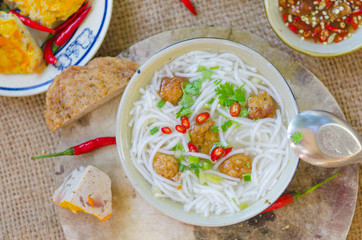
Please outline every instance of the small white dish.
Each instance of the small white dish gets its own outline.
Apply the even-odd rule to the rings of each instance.
[[[131,119],[130,112],[134,105],[141,95],[139,89],[144,87],[150,83],[155,71],[160,69],[166,64],[172,61],[177,57],[195,50],[200,50],[222,52],[230,52],[240,57],[247,63],[256,67],[260,74],[267,76],[280,94],[284,103],[288,118],[288,123],[298,112],[298,108],[292,92],[284,78],[272,64],[261,55],[255,51],[239,43],[224,39],[208,38],[199,38],[195,39],[187,40],[172,45],[164,49],[157,53],[144,63],[130,81],[124,93],[119,106],[116,123],[116,131],[117,147],[121,162],[127,176],[132,185],[143,198],[154,207],[165,214],[182,222],[195,225],[204,226],[224,226],[234,224],[248,219],[255,216],[263,211],[279,198],[291,181],[298,166],[299,160],[297,156],[292,153],[288,162],[276,185],[264,197],[240,212],[233,214],[212,215],[206,218],[193,212],[185,212],[182,204],[173,201],[169,199],[162,199],[154,197],[152,191],[152,187],[142,175],[138,171],[133,164],[130,154],[132,143],[131,139],[132,135],[132,128],[128,125]]]
[[[295,50],[305,54],[317,57],[333,57],[347,54],[357,50],[362,47],[362,31],[360,27],[351,37],[338,43],[333,43],[325,45],[311,41],[306,40],[302,40],[300,36],[294,33],[287,27],[283,21],[281,14],[279,10],[279,0],[264,0],[265,13],[270,24],[273,30],[280,39],[282,41],[287,45]]]
[[[71,38],[55,55],[59,62],[55,65],[49,65],[39,74],[35,73],[29,74],[0,74],[0,95],[16,97],[21,96],[26,96],[38,94],[46,91],[56,75],[71,65],[78,65],[82,66],[88,63],[96,53],[100,46],[106,34],[110,22],[112,11],[113,0],[91,0],[88,5],[93,7],[92,8],[87,17]],[[41,45],[47,37],[47,33],[29,29],[35,40]]]

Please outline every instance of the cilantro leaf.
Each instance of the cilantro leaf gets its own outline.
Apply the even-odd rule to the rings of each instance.
[[[182,107],[179,112],[176,113],[176,118],[181,118],[179,117],[185,116],[189,118],[193,112],[190,108],[186,108]]]
[[[190,96],[186,94],[183,94],[183,95],[180,101],[179,100],[179,105],[180,105],[185,108],[188,108],[192,106],[194,102],[193,98]]]
[[[201,83],[202,83],[200,79],[198,79],[192,82],[193,83],[188,83],[186,84],[184,89],[183,90],[184,94],[192,95],[196,96],[200,94]]]
[[[291,139],[295,145],[299,144],[299,142],[303,139],[304,135],[304,134],[300,132],[296,132],[291,135]]]
[[[242,90],[243,86],[240,87],[234,90],[234,85],[229,82],[224,83],[226,84],[221,84],[215,89],[215,93],[219,95],[218,99],[220,99],[219,103],[223,106],[229,107],[235,102],[240,102],[242,106],[243,105],[245,101],[246,97],[246,93]]]
[[[203,72],[202,70],[202,78],[203,80],[208,79],[210,79],[212,74],[214,73],[211,71],[204,70]]]
[[[223,131],[223,132],[227,131],[227,129],[231,127],[233,123],[231,120],[228,120],[222,124],[221,127]]]
[[[185,150],[182,144],[178,143],[171,149],[175,150],[173,151],[180,150],[184,152]]]

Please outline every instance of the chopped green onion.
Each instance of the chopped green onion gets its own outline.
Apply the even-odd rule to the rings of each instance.
[[[219,130],[218,126],[212,126],[211,128],[212,132],[219,132]]]
[[[236,201],[233,197],[232,199],[236,205]]]
[[[198,65],[197,71],[205,71],[206,70],[206,66],[200,65]]]
[[[203,169],[204,163],[203,162],[199,162],[198,165],[199,168]]]
[[[214,81],[214,84],[217,85],[221,82],[221,79],[218,79]]]
[[[211,106],[207,105],[205,105],[201,108],[206,109],[211,109]]]
[[[203,80],[208,79],[210,79],[212,74],[213,74],[213,72],[205,70],[203,71],[202,72],[202,78]]]
[[[189,162],[194,164],[198,164],[199,162],[199,158],[194,156],[189,156],[188,159]]]
[[[243,106],[241,109],[241,111],[239,115],[239,117],[244,117],[244,118],[248,116],[249,114],[249,113],[247,108]]]
[[[201,184],[207,183],[206,182],[206,175],[204,171],[200,171],[199,174],[199,180]]]
[[[181,162],[184,160],[184,156],[182,156],[178,158],[178,161]]]
[[[239,207],[241,210],[242,210],[248,207],[248,204],[244,202],[245,203],[241,203]]]
[[[175,145],[172,149],[172,150],[177,151],[175,150],[180,150],[184,152],[185,151],[183,145],[179,143]]]
[[[165,102],[165,101],[161,99],[157,104],[156,106],[159,108],[162,108],[164,106]]]
[[[223,179],[222,177],[214,174],[208,173],[206,173],[206,177],[207,181],[211,182],[215,184],[220,184],[220,183]]]
[[[242,175],[244,179],[245,182],[250,182],[251,181],[251,177],[250,173],[247,173]]]
[[[156,127],[154,127],[154,128],[150,130],[151,135],[153,135],[157,132],[158,132],[159,129]]]
[[[208,103],[209,104],[211,105],[214,101],[216,99],[212,98],[211,98]]]
[[[247,166],[250,170],[251,166],[250,168],[250,163],[251,162],[247,161]]]
[[[206,170],[210,169],[210,165],[211,165],[209,162],[205,161],[204,160],[202,168]]]
[[[191,138],[189,132],[186,133],[189,143],[190,141],[191,143]]]
[[[210,70],[219,69],[219,66],[213,66],[215,67],[210,67]]]
[[[179,167],[179,171],[183,172],[184,171],[186,166],[182,164],[180,164]]]
[[[194,170],[195,175],[199,178],[199,173],[200,171],[198,167],[194,164],[190,164],[190,168],[193,172]]]
[[[231,127],[233,123],[232,121],[228,119],[226,122],[221,125],[221,127],[223,131],[223,132],[227,131],[227,129]]]

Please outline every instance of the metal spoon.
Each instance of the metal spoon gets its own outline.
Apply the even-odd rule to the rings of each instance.
[[[291,147],[299,158],[313,165],[323,167],[338,167],[362,162],[362,137],[347,122],[333,114],[322,110],[307,110],[296,115],[289,124],[287,132],[287,136]],[[300,142],[296,144],[291,140],[292,134],[301,132],[304,135]]]

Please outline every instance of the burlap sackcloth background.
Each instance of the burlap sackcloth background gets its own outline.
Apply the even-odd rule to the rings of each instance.
[[[114,0],[112,19],[105,39],[96,56],[115,56],[133,44],[155,34],[165,31],[183,27],[206,26],[231,27],[247,31],[265,39],[274,47],[287,53],[314,73],[329,90],[335,98],[343,111],[347,120],[362,134],[362,109],[361,105],[362,63],[362,54],[361,50],[345,56],[333,58],[317,58],[304,55],[292,50],[281,42],[270,28],[265,15],[262,0],[192,0],[198,13],[197,18],[188,12],[179,0]],[[29,157],[40,154],[45,149],[47,153],[54,152],[59,140],[59,132],[51,133],[47,127],[42,113],[45,106],[45,93],[35,96],[16,98],[0,97],[0,222],[0,239],[65,239],[51,199],[54,188],[54,159],[47,159],[43,161],[32,161]],[[354,218],[347,239],[362,239],[362,220],[361,167],[360,165],[359,195]]]

